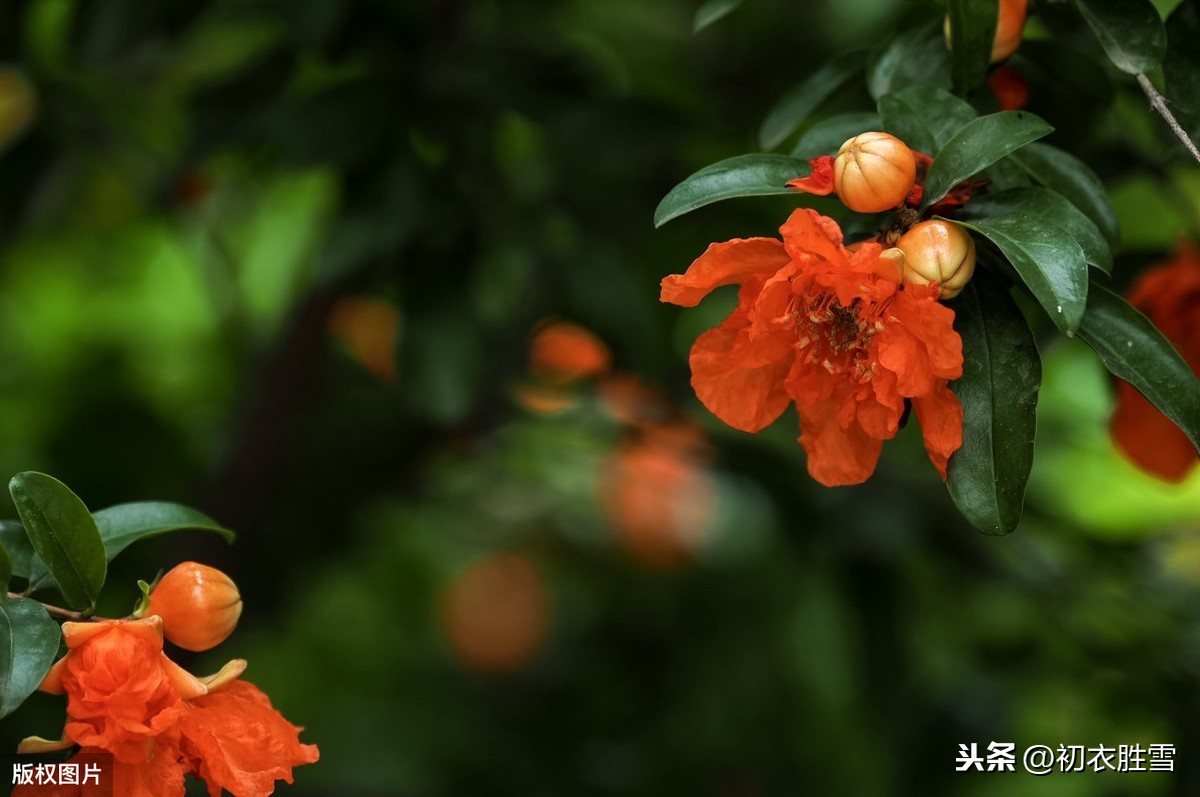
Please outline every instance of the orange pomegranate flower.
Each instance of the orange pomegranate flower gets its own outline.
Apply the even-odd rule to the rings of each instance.
[[[318,760],[317,747],[298,743],[297,729],[271,708],[265,696],[253,685],[237,680],[247,664],[242,660],[233,660],[212,677],[198,680],[164,656],[161,618],[153,616],[138,620],[64,623],[63,632],[69,652],[49,670],[41,686],[44,691],[67,694],[67,717],[62,738],[56,742],[32,737],[20,743],[20,752],[44,752],[79,745],[82,753],[111,753],[114,793],[127,797],[183,797],[185,774],[191,772],[205,779],[214,797],[226,789],[237,797],[262,797],[273,792],[275,779],[290,781],[292,767]],[[89,797],[88,786],[60,786],[57,791],[16,789],[15,796],[42,794]]]
[[[702,334],[691,349],[692,384],[701,402],[722,421],[741,431],[757,432],[776,420],[791,402],[797,406],[802,431],[799,441],[808,456],[808,470],[814,479],[830,487],[864,482],[874,471],[884,441],[895,436],[910,401],[922,428],[926,451],[944,479],[948,458],[962,443],[962,408],[947,382],[962,376],[962,341],[953,328],[954,312],[938,302],[934,286],[901,286],[895,263],[881,256],[882,248],[872,241],[847,250],[837,223],[809,209],[799,209],[781,227],[782,240],[754,237],[714,244],[681,275],[669,276],[662,281],[661,300],[691,307],[718,286],[740,284],[738,305],[721,325]]]
[[[1174,346],[1193,371],[1200,374],[1200,246],[1182,242],[1171,259],[1145,272],[1132,287],[1128,297],[1131,304],[1145,314]],[[1185,435],[1129,383],[1117,380],[1117,405],[1110,424],[1111,432],[1118,447],[1138,466],[1168,481],[1181,481],[1194,468],[1198,460],[1197,452]]]
[[[530,368],[536,375],[548,381],[562,383],[569,383],[599,375],[608,370],[611,360],[609,349],[597,336],[581,326],[569,322],[554,321],[544,323],[535,329],[530,350]]]

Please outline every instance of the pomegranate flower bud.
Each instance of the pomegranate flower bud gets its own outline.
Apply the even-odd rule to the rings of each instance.
[[[904,253],[903,280],[906,284],[923,285],[937,283],[939,287],[939,299],[950,299],[959,294],[972,276],[976,260],[975,244],[970,235],[958,225],[935,219],[917,224],[897,241],[896,247]]]
[[[197,652],[211,649],[226,639],[234,630],[240,617],[243,606],[238,588],[226,574],[214,568],[194,562],[185,562],[178,565],[162,577],[152,591],[146,615],[158,615],[162,620],[164,636],[174,644],[184,649]]]
[[[914,185],[916,177],[916,159],[909,147],[901,140],[884,132],[866,132],[847,140],[840,148],[834,162],[834,189],[843,203],[853,211],[865,213],[881,212],[897,207],[906,199]]]

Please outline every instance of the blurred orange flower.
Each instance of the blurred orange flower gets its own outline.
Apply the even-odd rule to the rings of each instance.
[[[337,300],[330,312],[327,323],[330,334],[342,342],[352,357],[365,369],[384,382],[393,382],[397,379],[396,348],[400,330],[401,319],[399,311],[394,305],[379,299],[364,297],[345,296]]]
[[[530,366],[535,375],[543,379],[554,382],[572,382],[598,375],[608,370],[612,358],[607,346],[591,332],[579,325],[559,321],[545,322],[535,329],[530,350]]]
[[[1131,304],[1145,314],[1175,347],[1194,372],[1200,373],[1200,247],[1193,243],[1181,243],[1172,258],[1146,271],[1132,286],[1128,298]],[[1111,420],[1111,432],[1118,447],[1138,466],[1168,481],[1181,481],[1198,462],[1197,452],[1185,435],[1129,383],[1117,380],[1117,406]]]
[[[663,569],[684,565],[704,538],[714,501],[714,484],[705,462],[711,453],[702,432],[688,425],[677,424],[647,428],[641,435],[622,444],[606,462],[598,485],[600,503],[621,545],[633,559],[646,566]]]
[[[460,664],[474,671],[495,674],[507,674],[520,670],[532,659],[545,639],[549,623],[549,605],[539,572],[531,562],[517,554],[499,554],[475,563],[458,576],[442,597],[440,623]]]
[[[1023,76],[1010,66],[1006,64],[993,71],[989,76],[987,82],[989,87],[996,96],[1000,110],[1018,110],[1022,108],[1028,103],[1030,96],[1030,84]]]
[[[254,685],[236,680],[245,668],[244,660],[232,660],[213,677],[196,679],[166,657],[162,650],[161,618],[154,616],[140,620],[63,623],[68,653],[50,669],[40,688],[48,692],[68,694],[67,719],[61,741],[50,741],[33,737],[21,742],[20,752],[40,752],[80,745],[82,753],[110,753],[113,757],[113,786],[122,797],[167,797],[185,794],[184,777],[189,771],[205,779],[213,796],[226,789],[239,797],[256,797],[272,793],[276,779],[292,782],[292,767],[318,760],[317,746],[299,744],[298,730],[271,708],[268,700]],[[53,794],[63,796],[88,794],[82,786],[61,786],[51,793],[41,786],[28,791],[18,788],[13,795]]]
[[[738,305],[721,325],[702,334],[691,350],[692,384],[700,400],[716,416],[739,431],[757,432],[776,420],[793,401],[798,409],[809,474],[822,484],[832,486],[862,483],[873,473],[884,441],[896,435],[908,402],[915,411],[931,461],[945,479],[948,458],[962,443],[962,408],[947,382],[962,375],[961,339],[953,328],[954,312],[937,301],[937,288],[899,285],[896,264],[881,256],[881,246],[868,242],[848,251],[837,223],[807,208],[795,211],[781,229],[782,239],[750,238],[714,244],[681,275],[669,276],[662,281],[661,300],[690,308],[720,285],[740,284]]]

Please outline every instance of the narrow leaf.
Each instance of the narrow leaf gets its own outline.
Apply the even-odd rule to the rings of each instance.
[[[813,72],[805,81],[783,97],[768,114],[761,125],[758,137],[761,147],[766,151],[778,146],[802,124],[806,119],[844,84],[863,69],[865,54],[861,52],[851,52],[838,57]]]
[[[707,0],[697,11],[695,15],[693,32],[698,32],[724,17],[743,4],[744,0]]]
[[[776,154],[749,154],[724,160],[700,170],[687,178],[668,193],[656,208],[654,219],[656,227],[693,210],[724,199],[748,196],[798,194],[785,186],[789,180],[807,175],[811,171],[807,161]]]
[[[944,90],[931,86],[920,85],[907,88],[894,94],[887,95],[878,99],[878,109],[886,131],[902,139],[911,148],[931,155],[939,151],[964,126],[976,118],[977,114],[968,103]]]
[[[1053,128],[1037,116],[1021,111],[1004,111],[975,119],[964,126],[941,148],[929,170],[925,184],[924,206],[927,207],[945,196],[956,184],[974,175],[1021,147],[1052,132]]]
[[[1167,44],[1166,32],[1156,7],[1148,0],[1075,0],[1076,5],[1091,28],[1111,61],[1121,70],[1130,74],[1144,73],[1156,67],[1161,60]]]
[[[1194,446],[1200,451],[1200,380],[1174,348],[1147,318],[1118,295],[1101,285],[1093,283],[1079,336],[1094,349],[1108,370],[1116,376],[1130,383],[1185,433]]]
[[[953,304],[956,328],[963,340],[964,376],[950,384],[964,408],[963,446],[949,460],[947,487],[960,512],[980,531],[998,536],[1011,532],[1019,523],[1032,462],[1036,421],[1035,411],[1041,380],[1041,362],[1035,342],[1022,314],[1006,290],[986,272],[978,272]]]
[[[974,198],[963,208],[966,219],[980,219],[1006,215],[1016,211],[1021,211],[1050,220],[1070,235],[1082,248],[1089,264],[1109,273],[1112,267],[1112,252],[1107,242],[1096,226],[1086,215],[1058,193],[1040,187],[1012,188]]]
[[[995,0],[949,0],[947,8],[950,27],[950,41],[953,84],[956,91],[963,96],[982,83],[990,62],[993,43],[997,29],[999,5]]]
[[[881,118],[873,112],[855,112],[834,116],[818,121],[802,134],[790,153],[792,157],[806,159],[826,154],[835,154],[844,142],[863,132],[882,130]]]
[[[59,648],[61,633],[58,626],[49,616],[41,604],[33,600],[22,598],[0,600],[0,718],[11,714],[38,687],[54,660]]]
[[[232,544],[235,534],[197,510],[178,504],[166,502],[135,502],[112,506],[93,513],[109,561],[132,543],[141,539],[176,531],[192,530],[209,531],[219,534]]]
[[[1015,211],[1006,216],[959,223],[981,233],[998,247],[1057,326],[1069,336],[1078,328],[1086,305],[1088,279],[1086,258],[1081,248],[1070,235],[1050,221],[1021,211]]]
[[[1110,244],[1117,244],[1119,233],[1116,213],[1099,178],[1085,163],[1069,153],[1044,143],[1032,143],[1010,156],[1035,179],[1043,185],[1063,195],[1092,220]]]
[[[106,560],[104,548],[94,520],[81,500],[59,480],[42,473],[27,471],[15,475],[9,485],[11,495],[33,548],[54,578],[66,602],[73,608],[91,610],[103,584],[106,573]]]

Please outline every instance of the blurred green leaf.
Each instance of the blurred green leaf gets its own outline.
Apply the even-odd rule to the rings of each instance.
[[[24,598],[0,599],[0,717],[6,716],[18,708],[39,685],[52,664],[59,648],[61,633],[58,625],[51,619],[42,605],[36,601]]]
[[[959,182],[971,177],[1021,147],[1052,132],[1053,128],[1037,116],[1022,111],[1004,111],[975,119],[965,125],[939,150],[926,178],[923,206],[928,207],[945,196]]]
[[[840,56],[827,63],[812,73],[805,81],[783,97],[770,111],[760,127],[758,138],[761,147],[766,150],[774,149],[802,124],[807,117],[863,68],[865,57],[864,52],[852,52]]]
[[[990,63],[992,47],[996,32],[999,14],[999,4],[993,0],[949,0],[947,8],[950,25],[950,41],[953,84],[956,91],[964,96],[982,83]]]
[[[91,610],[105,580],[107,565],[104,546],[95,522],[82,501],[60,481],[43,473],[28,471],[15,475],[10,482],[10,493],[34,549],[53,577],[67,604],[73,608]]]
[[[1116,244],[1119,238],[1117,216],[1103,184],[1092,170],[1080,159],[1060,149],[1041,143],[1032,143],[1010,156],[1036,180],[1047,187],[1061,194],[1087,215],[1111,244]]]
[[[874,53],[867,66],[867,85],[871,96],[876,99],[914,85],[928,85],[945,89],[951,88],[949,51],[945,45],[939,19],[936,23],[902,32]]]
[[[1163,61],[1163,69],[1166,81],[1166,92],[1170,100],[1193,113],[1200,113],[1200,0],[1183,0],[1167,19],[1166,26],[1168,45]]]
[[[177,503],[148,501],[121,504],[96,511],[93,516],[105,548],[107,559],[111,560],[129,545],[141,539],[176,531],[194,530],[216,532],[232,544],[236,535],[199,511]]]
[[[977,117],[975,110],[966,102],[947,91],[936,87],[920,85],[909,87],[898,92],[881,97],[878,101],[878,108],[885,130],[901,138],[910,148],[929,154],[937,153],[962,128]]]
[[[1079,336],[1092,347],[1110,372],[1133,385],[1168,418],[1184,432],[1200,452],[1200,381],[1174,348],[1148,319],[1117,294],[1101,285],[1092,283],[1087,311],[1079,328]]]
[[[659,204],[653,217],[656,228],[677,217],[714,202],[735,197],[798,194],[785,186],[789,180],[806,175],[811,171],[807,161],[776,154],[748,154],[727,159],[700,170],[687,178],[669,192]]]
[[[0,580],[6,592],[13,573],[12,562],[4,546],[0,543]]]
[[[843,143],[861,133],[881,129],[882,123],[879,116],[872,112],[854,112],[834,116],[818,121],[802,134],[790,153],[792,157],[805,159],[827,154],[835,154]]]
[[[24,528],[18,521],[0,521],[0,543],[5,549],[8,555],[12,575],[22,578],[29,578],[32,564],[36,557]]]
[[[947,487],[957,507],[977,529],[989,534],[1004,535],[1015,529],[1021,517],[1026,487],[1032,465],[1036,423],[1036,404],[1042,376],[1039,353],[1023,315],[1003,286],[985,272],[978,272],[953,304],[956,328],[963,340],[964,376],[950,384],[963,406],[963,445],[949,460]]]
[[[693,32],[698,32],[724,17],[742,5],[745,0],[706,0],[697,11],[695,15]]]
[[[1078,328],[1086,305],[1088,282],[1086,258],[1081,248],[1069,234],[1049,220],[1023,211],[1016,211],[1005,216],[960,223],[979,232],[995,244],[1014,267],[1026,285],[1061,330],[1070,335]]]
[[[1051,219],[1077,242],[1083,250],[1089,263],[1109,274],[1112,267],[1112,252],[1107,242],[1096,226],[1086,215],[1058,193],[1041,187],[1026,187],[1006,190],[973,198],[963,209],[965,219],[980,219],[1006,215],[1016,211],[1023,211],[1031,215]]]
[[[1166,32],[1157,10],[1149,0],[1075,0],[1076,5],[1096,36],[1109,58],[1119,69],[1130,74],[1144,73],[1154,68],[1161,60],[1167,44]]]

